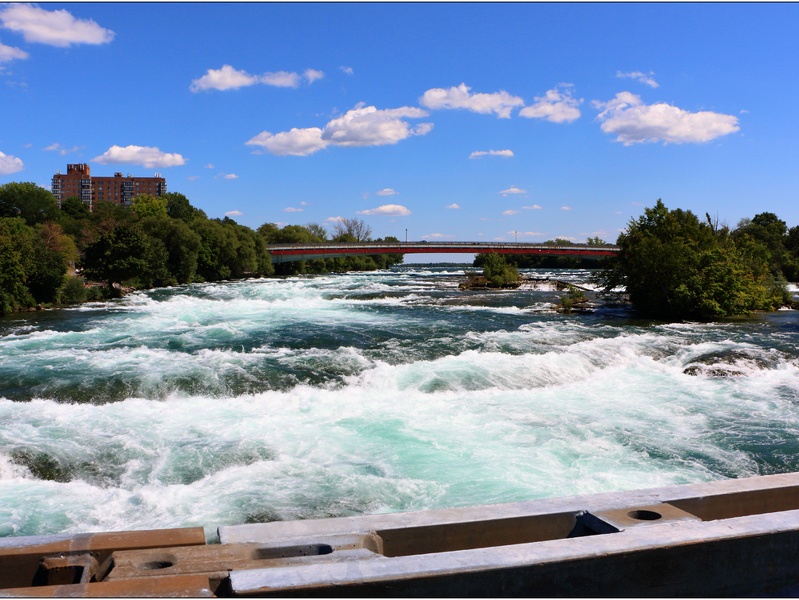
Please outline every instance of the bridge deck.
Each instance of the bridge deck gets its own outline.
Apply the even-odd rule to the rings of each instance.
[[[273,262],[277,263],[347,256],[382,254],[459,253],[474,254],[478,253],[529,254],[560,256],[574,256],[597,259],[615,255],[620,249],[615,246],[599,246],[577,245],[559,246],[543,244],[511,243],[477,242],[417,242],[395,243],[362,242],[358,243],[276,244],[267,245]]]

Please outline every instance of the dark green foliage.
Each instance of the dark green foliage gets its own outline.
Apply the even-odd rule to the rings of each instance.
[[[490,286],[506,286],[516,284],[520,281],[520,276],[517,268],[506,260],[504,255],[496,253],[488,253],[483,260],[483,275],[488,281]]]
[[[75,219],[87,219],[90,215],[90,213],[88,205],[80,200],[77,196],[70,196],[61,202],[61,212]]]
[[[0,218],[0,314],[5,314],[17,311],[34,305],[34,300],[26,285],[28,277],[32,269],[32,261],[35,236],[32,229],[26,226],[25,221],[21,218]]]
[[[149,266],[148,260],[150,249],[147,236],[137,224],[119,223],[109,231],[102,234],[97,240],[86,247],[81,264],[84,275],[90,279],[107,282],[109,289],[113,288],[113,283],[121,283],[128,279],[141,276]]]
[[[784,300],[784,289],[775,280],[768,267],[769,249],[748,236],[731,236],[726,229],[716,230],[709,224],[701,222],[693,213],[679,209],[669,211],[659,199],[654,208],[645,209],[643,217],[630,221],[627,231],[619,236],[617,244],[621,251],[601,277],[607,289],[624,285],[635,309],[647,316],[671,320],[688,319],[710,319],[743,314],[756,310],[775,308]]]
[[[58,303],[65,305],[79,304],[88,300],[88,294],[83,277],[67,277],[58,293]]]
[[[32,265],[26,281],[27,286],[37,303],[51,303],[56,301],[58,292],[63,283],[67,270],[67,266],[64,255],[54,250],[49,249],[41,238],[37,236],[33,242]]]
[[[183,220],[161,217],[150,217],[141,221],[142,229],[150,238],[154,250],[150,260],[156,260],[156,267],[161,273],[160,280],[179,284],[183,284],[191,282],[197,270],[198,258],[202,240],[199,234],[194,232]],[[152,285],[169,285],[166,283],[155,283]]]
[[[20,217],[29,225],[55,220],[58,214],[58,206],[55,198],[50,191],[46,190],[31,182],[20,183],[12,182],[0,186],[0,217]]]
[[[179,219],[187,223],[190,223],[198,218],[206,219],[207,217],[203,211],[192,206],[184,194],[176,193],[168,193],[161,196],[167,200],[166,210],[169,217],[173,219]]]

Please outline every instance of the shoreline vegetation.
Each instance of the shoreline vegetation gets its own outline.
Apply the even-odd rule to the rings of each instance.
[[[393,236],[373,240],[370,227],[360,219],[340,219],[329,232],[319,224],[277,226],[268,222],[254,230],[227,217],[211,219],[179,192],[158,196],[140,195],[127,207],[99,201],[92,212],[78,197],[65,198],[60,207],[51,192],[31,182],[0,184],[0,315],[105,300],[122,296],[127,291],[232,279],[385,269],[404,262],[403,254],[384,254],[272,264],[266,245],[276,243],[353,242],[400,242]],[[689,211],[667,209],[659,199],[654,208],[648,208],[618,237],[619,257],[598,261],[528,255],[477,254],[472,266],[484,268],[482,275],[468,269],[462,289],[515,289],[522,283],[518,268],[596,268],[596,280],[606,291],[624,287],[637,313],[668,320],[721,318],[789,306],[795,307],[785,282],[799,280],[799,225],[790,228],[773,213],[762,213],[741,221],[734,230],[707,215],[704,223]],[[586,306],[583,292],[569,288],[560,305],[564,313]],[[608,244],[598,238],[589,238],[589,245]],[[569,241],[559,239],[547,243],[570,245]]]

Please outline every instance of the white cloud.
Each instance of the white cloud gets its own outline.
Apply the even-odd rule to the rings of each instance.
[[[329,143],[322,139],[322,128],[309,128],[303,129],[293,128],[289,131],[273,134],[267,131],[262,132],[247,141],[244,145],[258,146],[273,154],[281,156],[289,155],[298,156],[306,156],[314,153],[326,147]]]
[[[308,82],[310,84],[317,80],[324,78],[324,71],[309,68],[305,70],[303,76]]]
[[[175,153],[166,153],[161,151],[156,147],[146,147],[131,145],[124,147],[113,145],[106,152],[99,156],[95,157],[92,161],[102,164],[136,164],[148,168],[160,168],[185,165],[186,160],[182,155]]]
[[[258,78],[243,71],[234,69],[231,65],[224,64],[220,69],[209,69],[204,76],[192,81],[189,89],[193,92],[197,92],[210,89],[223,90],[236,89],[253,85],[258,82]]]
[[[18,48],[5,45],[0,42],[0,63],[5,62],[9,62],[13,60],[21,59],[25,59],[29,57],[28,53]]]
[[[24,167],[23,161],[15,156],[7,155],[0,151],[0,175],[6,175],[21,171]]]
[[[461,208],[457,203],[453,203],[449,205],[445,208],[452,209],[459,209]]]
[[[45,151],[54,151],[58,152],[62,157],[70,153],[78,151],[80,149],[77,145],[71,148],[66,148],[62,146],[58,143],[54,143],[42,149]]]
[[[245,145],[258,146],[276,155],[308,156],[328,146],[375,146],[393,144],[409,137],[428,133],[433,127],[431,123],[422,123],[413,127],[404,119],[419,118],[429,115],[426,111],[413,107],[379,110],[372,106],[359,105],[342,116],[329,121],[323,129],[314,127],[302,129],[294,128],[289,131],[275,134],[265,131],[248,140]]]
[[[519,188],[515,186],[512,186],[498,193],[502,194],[504,196],[511,195],[526,194],[527,192],[526,190]]]
[[[555,123],[570,123],[582,116],[578,107],[584,100],[572,97],[572,84],[561,84],[547,91],[543,97],[535,97],[535,103],[520,110],[519,116],[530,118],[542,118]]]
[[[279,72],[269,73],[265,73],[257,78],[258,82],[275,87],[288,87],[295,88],[299,86],[300,82],[300,76],[296,73],[292,72],[280,71]]]
[[[339,67],[341,71],[348,75],[352,75],[354,74],[354,70],[350,67],[346,66],[342,66],[340,67]]]
[[[242,70],[238,70],[230,65],[226,64],[219,69],[210,69],[201,77],[192,81],[189,89],[193,92],[197,92],[214,89],[223,91],[260,84],[276,87],[284,87],[295,88],[299,86],[303,77],[307,80],[309,84],[324,77],[324,73],[319,70],[308,68],[301,77],[298,73],[282,71],[265,73],[261,75],[254,75]]]
[[[337,217],[329,217],[324,221],[332,223],[342,222],[346,219],[345,218],[340,216],[335,216]]]
[[[433,128],[432,123],[422,123],[413,128],[404,118],[420,118],[428,116],[427,112],[415,107],[405,107],[379,110],[375,107],[358,105],[342,116],[328,122],[322,133],[322,139],[332,144],[340,146],[370,146],[394,144],[414,135],[425,135]]]
[[[209,163],[205,165],[204,168],[209,169],[214,169],[214,165],[210,163]]]
[[[195,181],[201,178],[197,175],[191,175],[193,176],[188,176],[186,179],[190,181]]]
[[[238,210],[231,210],[233,211],[224,212],[225,216],[242,216],[245,214],[244,213]]]
[[[594,106],[602,110],[598,116],[603,132],[617,135],[616,140],[627,145],[656,142],[673,143],[704,143],[739,130],[738,117],[707,111],[702,111],[693,113],[665,103],[645,105],[639,96],[625,91],[617,94],[613,100],[605,103],[594,101]]]
[[[527,206],[523,206],[522,209],[527,210],[541,210],[542,208],[541,206],[537,204],[532,204],[534,205]]]
[[[630,78],[638,81],[653,88],[658,88],[659,84],[651,76],[655,74],[651,70],[648,74],[638,71],[631,72],[625,73],[618,71],[616,75],[617,78]]]
[[[420,99],[420,104],[431,109],[464,109],[483,114],[496,113],[499,118],[509,118],[513,108],[524,105],[522,98],[511,95],[503,90],[493,94],[480,93],[470,94],[470,88],[462,83],[458,86],[447,89],[439,88],[433,88],[426,91]]]
[[[559,208],[564,211],[571,211],[572,209],[572,207],[564,205]]]
[[[404,206],[395,204],[386,204],[378,207],[357,212],[357,214],[376,216],[406,216],[411,214],[410,210]]]
[[[216,174],[215,179],[222,178],[228,180],[234,180],[239,178],[240,177],[236,174],[232,173],[226,174],[221,173],[217,175]]]
[[[519,214],[520,211],[518,210],[508,209],[510,210],[506,210],[501,213],[505,216],[511,216]]]
[[[391,188],[385,188],[376,192],[376,195],[381,196],[388,196],[397,195],[400,193],[395,190]]]
[[[497,156],[507,158],[513,157],[514,155],[513,151],[508,149],[504,150],[499,150],[477,151],[472,152],[469,157],[471,159],[476,159],[480,158],[484,156]]]
[[[115,33],[100,26],[92,20],[77,19],[69,12],[65,10],[48,11],[31,4],[12,4],[5,4],[0,12],[0,22],[3,28],[22,33],[25,41],[50,45],[60,47],[68,47],[75,44],[105,44],[113,40]]]
[[[287,207],[283,209],[283,212],[293,213],[300,212],[304,212],[304,209],[300,208],[292,207]]]
[[[422,236],[422,238],[427,240],[434,239],[439,239],[450,240],[455,239],[455,236],[451,234],[433,233],[430,233]]]

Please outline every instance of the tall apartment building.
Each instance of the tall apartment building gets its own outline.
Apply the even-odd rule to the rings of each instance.
[[[52,177],[51,190],[60,207],[62,201],[71,196],[77,196],[92,210],[96,203],[102,201],[108,201],[118,205],[129,206],[134,198],[141,194],[160,196],[166,193],[167,189],[166,180],[157,173],[152,177],[137,177],[130,174],[126,176],[119,171],[112,176],[91,177],[89,164],[67,164],[67,174],[58,172]]]

